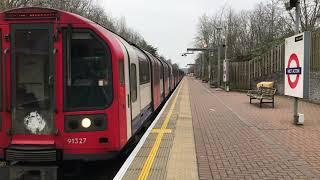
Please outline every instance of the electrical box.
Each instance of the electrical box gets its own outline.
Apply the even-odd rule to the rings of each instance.
[[[304,123],[304,114],[298,113],[297,121],[296,124],[299,125],[303,125]]]

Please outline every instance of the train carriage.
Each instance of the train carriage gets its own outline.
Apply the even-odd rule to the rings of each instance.
[[[76,14],[53,9],[30,7],[10,10],[0,13],[0,47],[1,51],[0,84],[0,158],[9,161],[37,161],[85,160],[85,161],[106,159],[118,153],[141,126],[156,111],[177,85],[178,77],[171,65],[134,46],[116,34],[97,24]]]

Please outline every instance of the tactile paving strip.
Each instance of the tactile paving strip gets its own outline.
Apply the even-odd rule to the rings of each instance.
[[[178,96],[172,115],[166,129],[172,129],[171,133],[165,133],[162,138],[160,145],[154,160],[147,179],[166,179],[167,174],[167,165],[171,149],[172,148],[175,134],[175,126],[179,115],[180,103],[182,97]],[[126,180],[138,179],[144,164],[149,155],[152,148],[158,135],[158,133],[151,132],[148,136],[144,144],[140,150],[132,163],[129,167],[123,179]],[[164,122],[173,102],[173,98],[171,100],[153,129],[161,129]],[[178,94],[174,94],[175,97]]]

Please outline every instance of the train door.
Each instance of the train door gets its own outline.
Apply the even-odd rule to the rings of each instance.
[[[3,128],[4,130],[3,125],[3,114],[2,97],[2,68],[3,60],[2,62],[3,57],[2,59],[3,50],[2,46],[3,42],[2,44],[3,39],[2,36],[3,38],[2,32],[2,28],[0,25],[0,63],[1,61],[0,66],[0,112],[1,110],[0,115],[0,137],[4,137]],[[4,142],[2,141],[0,141],[0,147],[2,147]]]
[[[171,65],[169,65],[169,82],[170,92],[173,91],[174,87],[173,86],[173,72],[172,74],[173,69]]]
[[[170,69],[168,63],[167,66],[167,73],[166,71],[167,77],[167,86],[168,94],[170,94]]]
[[[10,139],[8,135],[7,137],[7,131],[8,127],[9,117],[6,112],[6,108],[8,106],[2,102],[7,102],[6,99],[7,92],[5,88],[8,86],[5,86],[6,78],[4,69],[4,65],[9,54],[9,49],[7,41],[5,38],[5,35],[9,34],[7,26],[2,26],[0,25],[0,74],[0,138],[1,136],[0,145],[0,149],[7,146],[6,145],[10,142]],[[1,149],[0,151],[0,157],[3,156]],[[3,94],[5,95],[3,97],[2,93]]]
[[[163,66],[162,62],[160,62],[160,101],[162,102],[164,98],[164,86],[163,88],[164,84],[163,82],[164,76],[163,78],[164,70],[164,64]]]
[[[133,124],[134,124],[133,121],[138,120],[139,120],[140,116],[140,94],[138,73],[139,71],[139,63],[137,55],[132,47],[125,41],[121,38],[117,38],[121,43],[121,47],[124,54],[125,54],[124,61],[125,84],[126,92],[127,107],[126,111],[127,115],[127,135],[128,139],[129,139],[136,129]]]
[[[54,82],[53,41],[53,24],[14,24],[10,26],[11,36],[11,91],[12,97],[11,102],[11,108],[13,144],[20,144],[25,142],[18,143],[20,135],[51,135],[54,131]]]
[[[127,139],[129,139],[131,137],[132,133],[132,113],[131,109],[130,90],[130,78],[131,78],[129,73],[130,65],[130,53],[129,49],[126,48],[126,45],[129,46],[123,39],[119,38],[121,48],[124,55],[124,62],[123,66],[120,62],[119,66],[119,72],[121,72],[121,70],[120,69],[123,68],[124,72],[125,90],[126,96],[125,101],[126,99],[126,117],[127,135]],[[121,113],[123,112],[118,112]],[[122,65],[123,67],[121,67]]]
[[[130,78],[130,92],[131,108],[132,126],[132,133],[134,133],[137,129],[137,127],[133,127],[134,124],[137,124],[133,122],[135,121],[139,121],[140,117],[140,97],[139,78],[139,64],[137,56],[134,52],[132,55],[131,53],[130,60],[129,72]]]

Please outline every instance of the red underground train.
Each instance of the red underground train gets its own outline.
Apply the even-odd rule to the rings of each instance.
[[[183,77],[183,72],[164,61],[160,60],[149,53],[129,43],[118,35],[99,25],[87,19],[72,13],[53,9],[30,7],[10,10],[0,13],[0,66],[0,100],[0,158],[7,161],[38,162],[77,160],[90,161],[106,159],[120,151],[143,124],[167,99]]]

